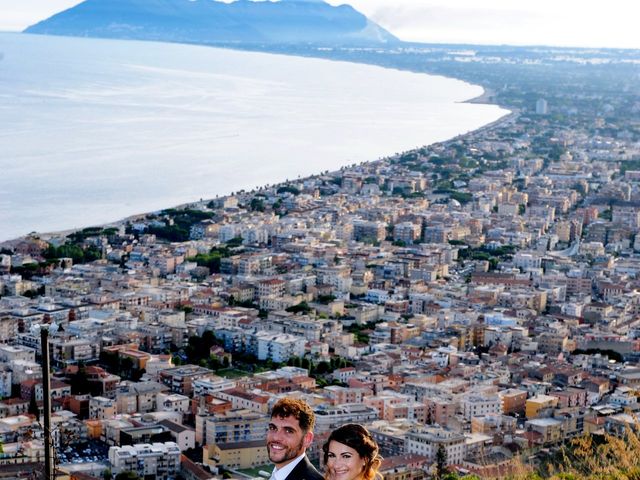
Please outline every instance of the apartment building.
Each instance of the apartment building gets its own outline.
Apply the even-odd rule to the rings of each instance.
[[[131,445],[119,447],[110,447],[108,455],[109,461],[112,467],[112,472],[116,475],[122,472],[133,472],[142,478],[153,478],[157,480],[168,480],[175,477],[178,473],[180,469],[180,448],[175,442],[166,442],[164,443],[142,444]]]

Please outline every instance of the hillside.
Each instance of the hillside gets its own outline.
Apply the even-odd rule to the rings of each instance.
[[[332,6],[321,0],[282,0],[277,2],[240,0],[230,3],[208,0],[87,0],[82,3],[27,28],[25,32],[39,34],[197,43],[266,44],[306,43],[332,45],[357,44],[382,44],[398,41],[395,37],[371,21],[348,5]]]

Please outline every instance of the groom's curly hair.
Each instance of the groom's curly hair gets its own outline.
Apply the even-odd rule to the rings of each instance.
[[[276,417],[284,418],[292,416],[298,420],[301,429],[305,432],[312,431],[315,424],[315,415],[308,403],[303,400],[291,398],[284,398],[277,401],[273,407],[271,413],[271,418]]]

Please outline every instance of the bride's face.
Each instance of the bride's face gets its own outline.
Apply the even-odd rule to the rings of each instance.
[[[336,441],[331,441],[329,445],[327,457],[327,468],[330,474],[331,480],[357,480],[362,474],[364,469],[365,461],[360,456],[356,450]]]

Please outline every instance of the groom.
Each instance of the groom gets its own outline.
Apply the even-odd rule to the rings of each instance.
[[[313,410],[305,401],[291,398],[282,398],[272,408],[270,421],[267,434],[267,447],[269,458],[275,466],[270,480],[323,480],[322,476],[309,461],[306,455],[306,450],[311,444],[314,438],[313,429],[315,422],[315,416]]]

